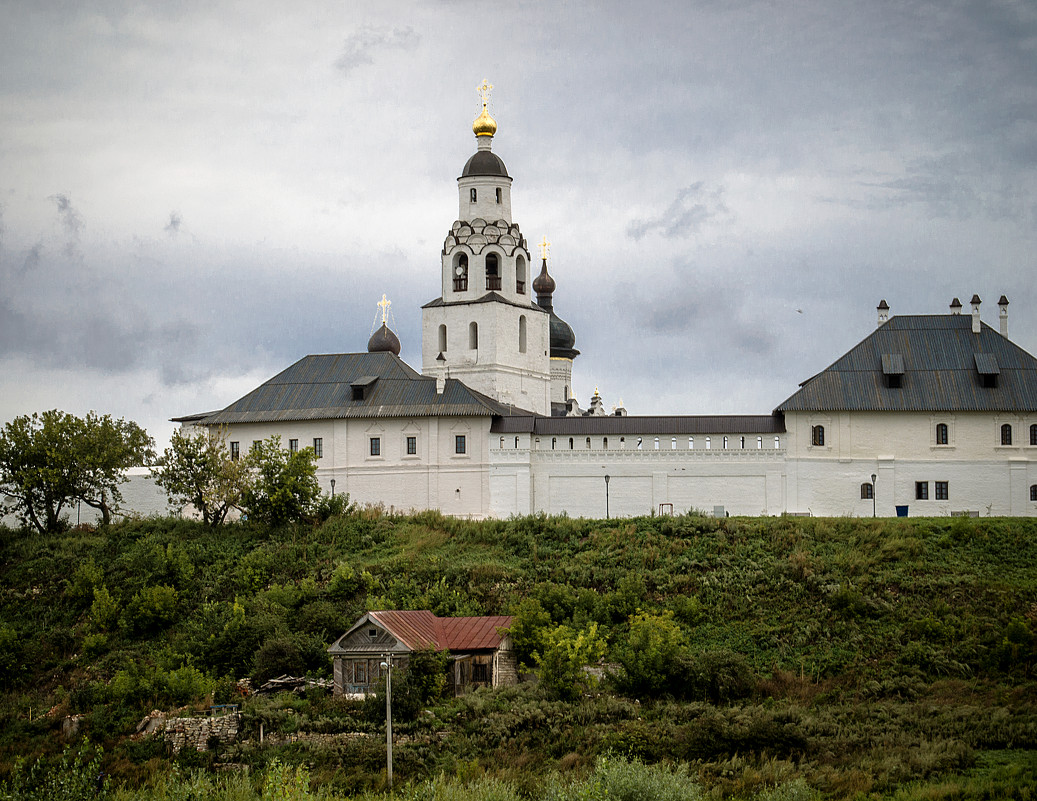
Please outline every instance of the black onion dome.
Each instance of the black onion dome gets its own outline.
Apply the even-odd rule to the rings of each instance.
[[[489,150],[479,150],[467,161],[463,169],[461,177],[478,176],[484,175],[493,176],[509,177],[503,161]]]
[[[401,350],[401,344],[397,336],[383,323],[379,329],[373,333],[369,340],[367,349],[369,353],[382,352],[390,352],[399,357]]]
[[[575,334],[569,325],[552,311],[550,315],[549,331],[550,351],[550,356],[556,358],[566,358],[571,359],[580,354],[575,348]]]
[[[532,283],[533,290],[539,295],[552,295],[556,288],[556,283],[547,271],[546,259],[544,258],[541,271]]]

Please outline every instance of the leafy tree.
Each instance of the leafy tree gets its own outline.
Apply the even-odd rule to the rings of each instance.
[[[126,480],[124,473],[126,468],[147,463],[153,455],[153,441],[138,424],[120,419],[114,421],[110,415],[99,416],[92,412],[83,418],[55,410],[16,418],[5,425],[0,435],[0,492],[13,502],[11,509],[27,524],[42,532],[59,530],[64,526],[62,512],[79,500],[100,511],[103,524],[108,524],[122,500],[118,487]]]
[[[242,498],[251,481],[250,458],[233,459],[222,433],[209,432],[187,433],[175,431],[171,439],[171,446],[165,450],[162,464],[153,470],[156,483],[165,489],[170,505],[180,508],[190,504],[201,516],[206,525],[216,527],[224,521],[231,509],[240,508]]]
[[[584,630],[576,631],[567,626],[559,626],[545,633],[543,650],[533,654],[539,668],[539,681],[549,694],[561,700],[570,701],[577,699],[583,684],[589,680],[583,669],[586,665],[598,661],[604,655],[606,644],[597,634],[597,624],[592,622]]]
[[[267,439],[255,443],[248,457],[250,463],[255,469],[254,479],[243,494],[242,506],[250,518],[274,525],[303,520],[311,514],[320,495],[316,474],[315,454],[311,447],[292,452],[281,448],[279,435],[275,435]]]
[[[649,697],[671,692],[678,674],[682,667],[687,650],[685,638],[671,611],[667,610],[660,614],[654,615],[639,610],[629,618],[629,633],[625,642],[615,649],[615,657],[623,669],[622,675],[616,678],[616,683],[621,691],[640,697]]]
[[[519,664],[524,667],[532,667],[534,663],[534,653],[543,652],[545,641],[545,634],[551,627],[551,617],[536,598],[526,598],[521,601],[514,612],[511,626],[509,631]]]

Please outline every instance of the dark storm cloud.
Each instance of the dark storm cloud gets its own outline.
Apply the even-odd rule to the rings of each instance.
[[[420,42],[420,36],[411,28],[383,27],[365,26],[346,39],[341,54],[334,64],[345,76],[358,67],[374,63],[373,53],[383,50],[397,49],[402,50],[413,50]]]
[[[182,217],[177,211],[171,211],[168,222],[164,229],[170,236],[175,236],[180,233],[180,229],[182,224]]]
[[[649,218],[632,220],[627,227],[627,234],[636,241],[640,240],[647,234],[654,231],[666,238],[686,237],[699,231],[704,223],[726,213],[727,209],[723,201],[723,189],[706,189],[704,182],[699,181],[679,191],[676,197],[666,210]]]

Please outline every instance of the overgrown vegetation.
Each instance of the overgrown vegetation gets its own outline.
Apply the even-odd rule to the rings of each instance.
[[[47,534],[0,529],[0,797],[233,798],[384,797],[384,698],[355,703],[311,689],[304,696],[240,697],[238,679],[262,680],[285,673],[331,676],[326,646],[368,609],[427,608],[439,615],[515,614],[514,639],[524,665],[541,674],[541,683],[443,698],[442,655],[422,654],[412,675],[395,684],[397,797],[409,799],[786,798],[1033,798],[1037,777],[1037,520],[712,519],[693,515],[606,521],[537,517],[477,522],[449,519],[432,512],[403,516],[341,507],[320,523],[273,526],[241,522],[217,528],[169,517]],[[133,736],[143,715],[156,708],[183,715],[228,701],[243,705],[243,737],[238,743],[173,755],[158,738]],[[30,795],[61,774],[77,775],[66,795]],[[604,658],[594,675],[581,666]]]

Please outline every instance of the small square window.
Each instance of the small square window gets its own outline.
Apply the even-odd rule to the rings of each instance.
[[[927,481],[916,482],[916,500],[927,500],[929,497],[929,485]]]
[[[298,439],[289,439],[289,452],[293,454],[298,452],[299,448],[299,443]]]
[[[313,438],[313,446],[314,454],[315,458],[319,459],[323,457],[323,442],[322,438]]]
[[[380,456],[380,437],[371,437],[370,440],[370,455],[375,457]]]
[[[947,481],[935,481],[935,500],[949,500],[949,485]]]
[[[466,435],[455,435],[455,454],[466,454]]]
[[[417,455],[417,440],[416,436],[406,436],[406,451],[407,455]]]
[[[377,637],[377,629],[373,628],[368,629],[368,634],[369,638],[374,639]]]
[[[231,459],[235,461],[240,458],[240,443],[237,441],[231,441],[230,444],[230,449]]]

